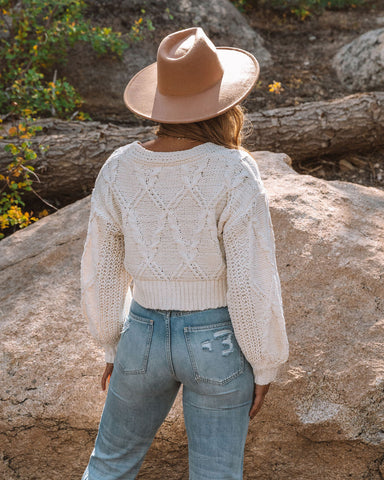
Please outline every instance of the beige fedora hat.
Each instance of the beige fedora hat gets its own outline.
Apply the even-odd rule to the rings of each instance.
[[[243,100],[251,91],[259,75],[259,63],[253,55],[241,49],[226,47],[216,47],[200,27],[194,27],[173,33],[164,38],[158,47],[157,61],[137,73],[130,81],[124,90],[124,102],[131,111],[140,116],[161,123],[188,123],[205,120],[221,114]]]

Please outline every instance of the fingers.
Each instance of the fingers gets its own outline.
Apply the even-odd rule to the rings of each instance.
[[[103,391],[106,389],[106,381],[107,379],[106,374],[104,371],[101,382],[101,387]]]
[[[113,366],[115,366],[111,363],[107,363],[101,380],[101,387],[104,392],[106,389],[106,384],[108,379],[110,379],[110,377],[113,371]]]
[[[261,408],[264,401],[265,396],[267,393],[269,389],[270,384],[266,385],[257,385],[256,383],[254,390],[254,398],[252,406],[249,414],[251,419],[252,420],[259,411]]]
[[[262,396],[261,398],[255,397],[255,398],[250,411],[250,415],[251,421],[259,411],[260,410],[264,400],[264,399]]]
[[[101,387],[103,391],[106,389],[106,373],[105,370],[102,376],[101,383]]]

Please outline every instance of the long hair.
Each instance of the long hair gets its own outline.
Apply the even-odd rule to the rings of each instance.
[[[232,149],[237,149],[242,148],[242,142],[246,134],[244,132],[244,108],[240,105],[236,105],[220,115],[210,119],[193,123],[181,124],[168,124],[160,123],[155,132],[157,136],[170,136],[180,138],[186,138],[202,142],[211,142]]]

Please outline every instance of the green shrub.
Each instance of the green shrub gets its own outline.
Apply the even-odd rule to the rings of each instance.
[[[53,77],[46,79],[44,74],[56,63],[65,61],[68,49],[80,41],[88,42],[99,54],[110,52],[118,57],[129,45],[128,41],[121,38],[121,33],[106,27],[93,27],[89,21],[84,19],[85,2],[81,0],[23,0],[19,2],[15,0],[0,0],[0,58],[1,65],[0,88],[0,111],[4,114],[22,115],[23,109],[27,108],[35,115],[44,116],[53,114],[65,119],[70,112],[81,105],[81,100],[75,89],[62,79],[52,82]],[[133,32],[130,40],[136,39]]]
[[[34,136],[41,127],[35,126],[28,126],[24,121],[16,126],[10,127],[6,133],[7,138],[17,138],[21,141],[17,144],[13,143],[8,143],[5,147],[6,152],[12,157],[12,161],[7,167],[5,175],[0,174],[0,182],[2,186],[0,190],[0,240],[5,236],[4,231],[13,232],[18,228],[22,228],[39,219],[33,215],[33,212],[24,211],[25,204],[22,198],[25,192],[33,191],[32,184],[33,182],[31,176],[34,172],[34,168],[27,163],[37,158],[37,154],[32,147],[29,139]],[[46,147],[40,145],[40,151],[46,150]],[[39,217],[45,216],[45,211],[39,213]]]
[[[55,65],[66,60],[68,49],[80,41],[89,43],[94,50],[100,54],[109,53],[119,58],[132,42],[142,40],[146,31],[154,29],[150,19],[139,18],[134,22],[129,33],[123,38],[120,32],[114,32],[111,28],[94,26],[84,18],[85,4],[84,0],[0,0],[0,110],[2,117],[0,121],[10,118],[14,125],[3,130],[2,137],[8,139],[8,143],[4,148],[12,159],[5,172],[0,175],[0,239],[19,228],[23,228],[49,212],[45,209],[35,216],[29,211],[22,198],[25,192],[32,192],[50,207],[55,208],[39,196],[33,189],[33,177],[37,177],[32,166],[28,165],[31,160],[35,160],[47,148],[43,145],[34,148],[29,140],[40,128],[34,125],[36,117],[53,116],[65,119],[74,118],[85,121],[91,117],[80,110],[82,100],[74,87],[63,78],[56,79],[56,71],[52,73]],[[19,141],[10,144],[13,136]]]

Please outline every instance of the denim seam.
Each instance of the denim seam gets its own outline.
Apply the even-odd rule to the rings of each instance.
[[[182,316],[187,315],[196,314],[203,311],[205,310],[201,310],[181,311],[177,311],[173,310],[172,313],[173,316]]]
[[[132,312],[130,312],[129,315],[130,316],[135,320],[142,323],[149,324],[153,324],[153,320],[142,316],[143,315],[139,315]]]
[[[197,384],[198,382],[199,376],[197,372],[197,366],[192,352],[191,349],[190,341],[187,334],[188,328],[189,327],[185,327],[184,330],[184,336],[187,346],[188,353],[189,357],[192,367],[194,379]]]
[[[210,330],[214,328],[218,328],[230,326],[232,327],[232,325],[231,321],[225,321],[227,322],[222,322],[214,324],[207,325],[205,326],[185,327],[184,326],[184,331],[192,332],[206,330]]]
[[[166,356],[168,365],[173,378],[177,380],[175,372],[173,366],[171,348],[171,328],[170,321],[171,323],[170,314],[167,314],[165,318],[165,323],[166,333],[165,340]]]
[[[218,411],[227,410],[231,410],[239,408],[243,408],[243,407],[248,405],[251,406],[253,402],[250,400],[241,404],[233,406],[217,408],[207,407],[199,405],[197,405],[188,401],[183,400],[183,405],[188,405],[198,409],[207,410]]]
[[[132,314],[132,317],[134,320],[147,325],[147,337],[144,352],[144,356],[142,362],[142,368],[134,370],[128,370],[122,365],[118,361],[118,365],[123,374],[132,375],[145,374],[147,370],[150,349],[153,333],[153,320],[149,319],[145,319],[148,321],[143,321],[137,320]],[[129,335],[129,328],[126,330]]]
[[[187,346],[189,357],[192,367],[196,383],[202,382],[205,383],[217,385],[224,385],[228,383],[243,373],[245,364],[244,355],[239,348],[240,360],[240,366],[238,370],[228,377],[222,380],[215,380],[206,378],[200,376],[195,359],[193,352],[192,347],[188,333],[205,329],[210,329],[227,325],[222,323],[220,324],[215,324],[208,327],[184,327],[184,336]]]

